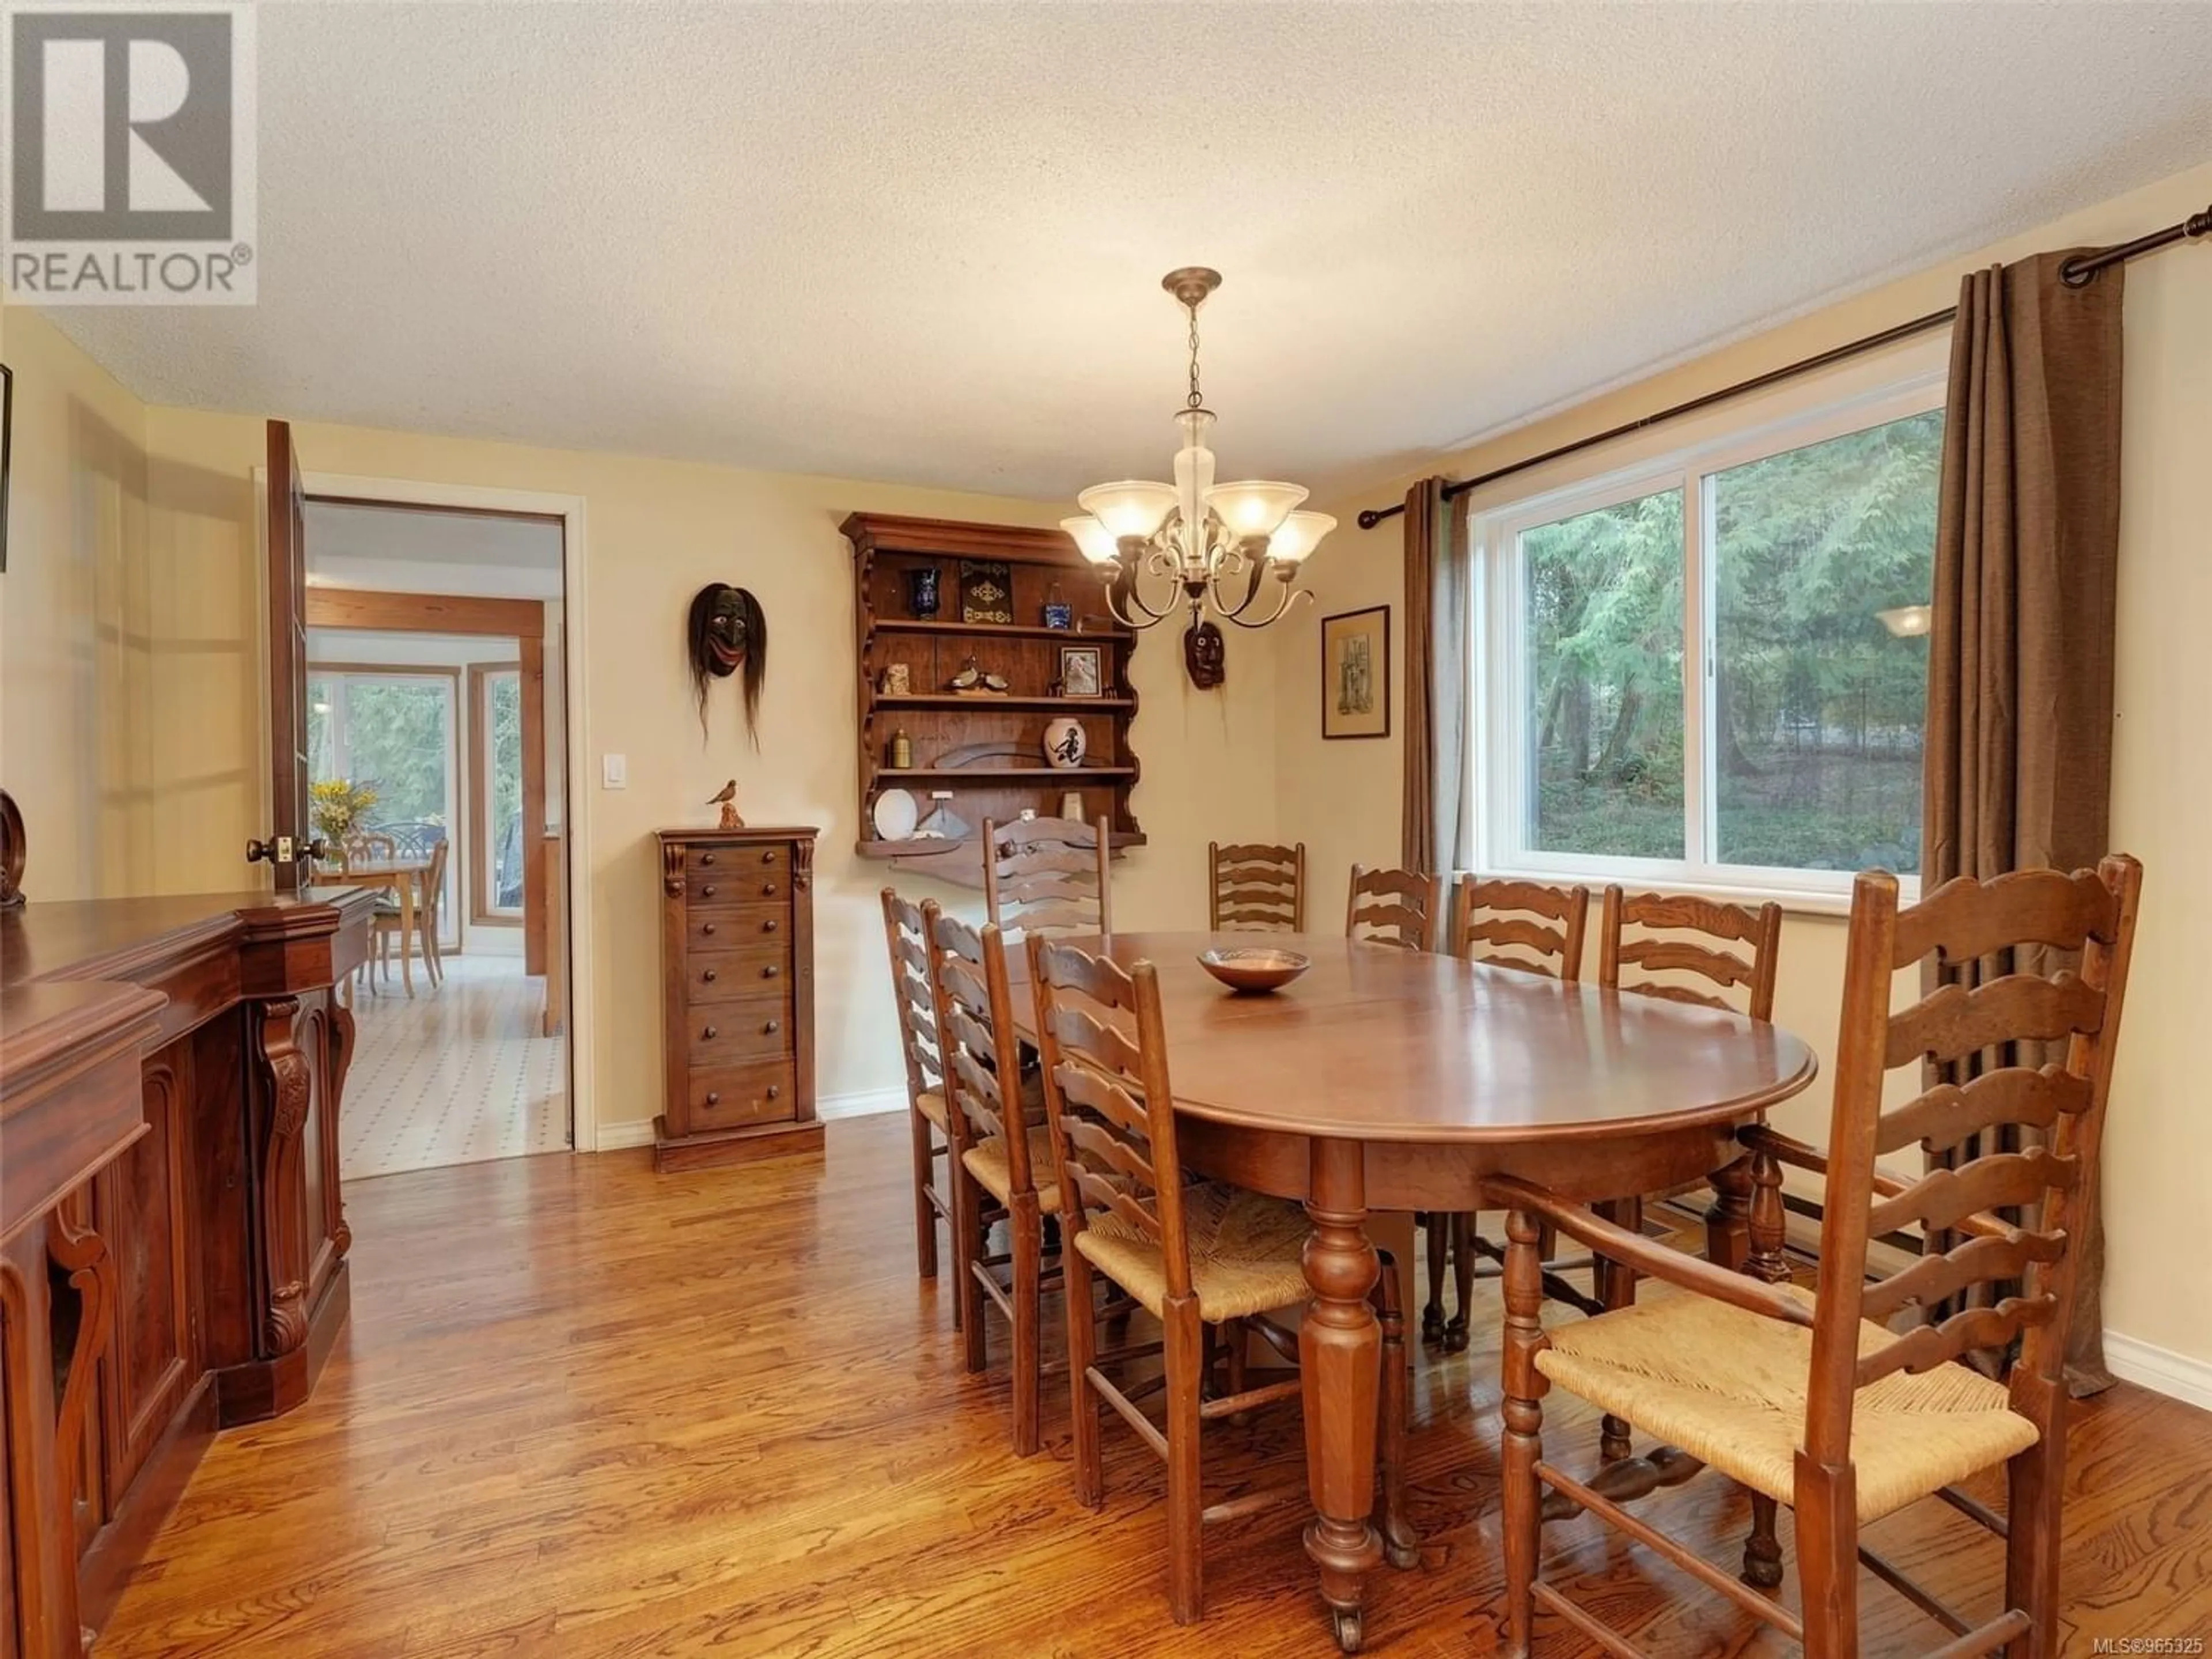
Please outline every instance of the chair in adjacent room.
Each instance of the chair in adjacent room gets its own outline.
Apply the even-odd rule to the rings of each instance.
[[[396,879],[418,884],[414,913],[415,935],[410,939],[404,929],[405,914],[398,898],[389,892],[377,900],[372,924],[373,963],[388,985],[391,973],[391,943],[397,938],[403,958],[419,944],[427,975],[434,987],[443,982],[442,960],[435,945],[440,893],[442,888],[449,843],[441,839],[430,848],[428,869],[420,874],[402,875]]]
[[[1279,1319],[1310,1299],[1301,1256],[1311,1225],[1303,1206],[1219,1182],[1188,1182],[1179,1164],[1158,974],[1148,962],[1133,968],[1037,937],[1028,942],[1048,1116],[1059,1166],[1076,1492],[1086,1507],[1103,1504],[1100,1405],[1109,1403],[1167,1464],[1169,1601],[1176,1623],[1193,1623],[1203,1615],[1202,1526],[1306,1494],[1304,1483],[1204,1504],[1200,1454],[1203,1425],[1300,1395],[1300,1379],[1275,1371],[1264,1381],[1247,1370],[1246,1351],[1255,1338],[1294,1364],[1297,1334]],[[1401,1496],[1408,1375],[1395,1269],[1386,1254],[1373,1296],[1383,1332],[1378,1424],[1382,1528],[1392,1563],[1406,1567],[1418,1559]],[[1125,1291],[1162,1322],[1163,1345],[1101,1352],[1093,1285],[1101,1279]],[[1123,1362],[1160,1352],[1164,1371],[1148,1383],[1115,1381]],[[1158,1391],[1164,1404],[1164,1430],[1138,1403]],[[1215,1347],[1224,1361],[1225,1388],[1211,1389]]]
[[[1305,849],[1303,842],[1295,846],[1209,843],[1209,927],[1212,932],[1304,932],[1305,918]]]
[[[1046,1279],[1044,1219],[1060,1209],[1061,1187],[1039,1095],[1025,1095],[1002,935],[994,923],[978,930],[942,913],[932,900],[922,906],[943,1060],[955,1182],[953,1240],[967,1370],[980,1372],[987,1364],[986,1307],[1006,1316],[1012,1330],[1012,1437],[1017,1455],[1030,1456],[1041,1444],[1040,1399],[1043,1372],[1042,1296]],[[1008,1249],[1004,1259],[989,1254],[986,1194],[1007,1217]]]
[[[988,916],[1006,935],[1111,933],[1110,838],[1108,822],[1103,816],[1093,825],[1060,818],[1018,820],[1002,824],[986,819],[982,834],[984,888]]]
[[[947,1249],[957,1223],[951,1206],[957,1182],[949,1170],[941,1190],[934,1175],[939,1162],[950,1155],[950,1137],[943,1066],[936,1024],[933,974],[928,958],[927,932],[923,911],[886,885],[881,897],[908,1103],[918,1276],[935,1279],[939,1264],[937,1227],[941,1220],[947,1229]],[[964,1298],[956,1291],[953,1303],[957,1324]]]
[[[1497,1181],[1492,1195],[1509,1210],[1502,1451],[1510,1654],[1528,1655],[1535,1608],[1547,1608],[1609,1653],[1636,1651],[1540,1574],[1545,1492],[1615,1525],[1822,1659],[1859,1654],[1858,1570],[1862,1562],[1952,1632],[1920,1650],[1960,1659],[2002,1650],[2015,1659],[2057,1659],[2066,1407],[2063,1364],[2083,1214],[2095,1200],[2100,1141],[2139,902],[2141,866],[2118,855],[2090,872],[2022,871],[1981,883],[1964,877],[1900,910],[1896,878],[1880,871],[1858,877],[1851,908],[1828,1148],[1825,1155],[1760,1125],[1742,1130],[1755,1180],[1747,1271],[1741,1273],[1643,1238],[1524,1182]],[[1748,1487],[1759,1499],[1740,1581],[1621,1509],[1610,1492],[1645,1489],[1633,1459],[1583,1482],[1543,1459],[1543,1400],[1557,1385]],[[1933,1496],[2003,1538],[2007,1567],[2002,1612],[1971,1624],[1862,1544],[1863,1527]],[[1537,1231],[1542,1223],[1684,1292],[1546,1331]],[[1825,1179],[1819,1283],[1812,1292],[1788,1284],[1781,1182],[1784,1164]],[[1802,1616],[1765,1594],[1782,1577],[1773,1520],[1778,1504],[1793,1508]],[[1871,1242],[1917,1232],[1923,1252],[1869,1277]],[[1957,1484],[2002,1467],[2009,1496],[2002,1518]],[[1887,1074],[1901,1066],[1922,1067],[1932,1086],[1885,1112]],[[1887,1174],[1877,1159],[1916,1147],[1943,1162],[1916,1180]],[[1907,1010],[1891,1012],[1898,971],[1929,974],[1936,988]],[[1987,1376],[1962,1357],[2016,1345],[2008,1382]]]
[[[1452,954],[1484,964],[1537,974],[1570,983],[1580,982],[1589,903],[1587,889],[1469,875],[1462,877],[1453,891],[1445,948]],[[1475,1278],[1493,1276],[1504,1247],[1480,1235],[1472,1212],[1448,1218],[1431,1217],[1427,1228],[1428,1295],[1423,1311],[1422,1339],[1453,1352],[1465,1350],[1470,1340],[1472,1287]],[[1447,1319],[1443,1291],[1447,1257],[1450,1265],[1458,1310]],[[1493,1266],[1486,1273],[1477,1264],[1486,1256]]]
[[[1445,884],[1442,878],[1409,870],[1390,868],[1375,869],[1355,864],[1351,870],[1346,931],[1348,939],[1422,951],[1434,951],[1441,939],[1445,915]]]

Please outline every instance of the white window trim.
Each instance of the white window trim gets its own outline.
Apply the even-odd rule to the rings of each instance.
[[[1943,407],[1948,335],[1939,335],[1877,360],[1791,382],[1670,431],[1664,448],[1645,434],[1591,451],[1535,475],[1543,486],[1534,493],[1479,502],[1469,527],[1474,571],[1469,628],[1470,787],[1474,792],[1475,867],[1482,872],[1599,887],[1610,884],[1665,889],[1739,902],[1778,902],[1792,912],[1847,915],[1854,873],[1727,865],[1691,858],[1666,860],[1536,852],[1513,846],[1508,827],[1527,823],[1528,786],[1521,728],[1526,718],[1526,655],[1521,638],[1519,534],[1559,520],[1679,487],[1684,493],[1685,545],[1683,655],[1685,742],[1685,846],[1692,852],[1714,845],[1716,803],[1709,799],[1702,769],[1714,742],[1713,716],[1705,695],[1714,652],[1712,575],[1702,542],[1712,476],[1739,465]],[[1918,897],[1917,874],[1899,877],[1904,898]]]
[[[498,761],[492,712],[496,682],[513,680],[520,698],[520,667],[486,666],[482,678],[483,754],[477,757],[477,775],[474,781],[484,804],[483,816],[483,843],[475,850],[483,863],[486,916],[503,922],[521,921],[526,915],[523,905],[501,906],[492,900],[497,878],[497,830],[495,823]]]

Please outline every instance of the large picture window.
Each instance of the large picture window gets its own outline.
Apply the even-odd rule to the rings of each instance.
[[[1853,872],[1879,865],[1908,876],[1917,873],[1928,613],[1942,437],[1942,385],[1933,378],[1908,390],[1790,416],[1479,515],[1473,526],[1481,592],[1473,648],[1480,756],[1473,773],[1481,863],[1502,871],[1769,892],[1843,892]]]

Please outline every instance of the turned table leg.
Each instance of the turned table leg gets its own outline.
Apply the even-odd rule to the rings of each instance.
[[[1314,1297],[1299,1334],[1310,1491],[1316,1513],[1305,1533],[1306,1551],[1318,1567],[1321,1591],[1332,1613],[1337,1640],[1346,1652],[1357,1651],[1361,1643],[1365,1577],[1382,1561],[1382,1541],[1371,1522],[1376,1469],[1376,1422],[1382,1335],[1368,1297],[1380,1273],[1379,1257],[1365,1231],[1364,1148],[1358,1142],[1317,1139],[1312,1142],[1308,1211],[1314,1230],[1304,1248],[1303,1265]]]

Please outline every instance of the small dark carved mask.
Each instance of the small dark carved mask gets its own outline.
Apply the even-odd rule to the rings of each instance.
[[[1219,628],[1211,621],[1199,621],[1188,627],[1182,638],[1187,672],[1193,684],[1202,690],[1220,687],[1225,681],[1225,641]]]
[[[700,589],[691,603],[688,625],[690,665],[697,696],[702,733],[706,731],[708,696],[711,682],[743,672],[742,685],[747,730],[757,747],[757,708],[764,678],[768,641],[765,617],[750,591],[717,582]]]

